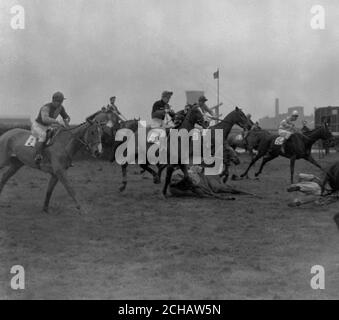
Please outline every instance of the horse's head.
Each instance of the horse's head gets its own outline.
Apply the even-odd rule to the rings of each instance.
[[[228,163],[232,162],[234,165],[238,165],[240,164],[240,160],[236,152],[228,143],[224,143],[223,148],[223,153],[224,163]]]
[[[101,155],[103,151],[102,145],[102,141],[101,139],[103,134],[101,124],[97,121],[90,118],[92,117],[87,117],[86,121],[89,125],[84,134],[82,143],[83,143],[91,154],[95,157],[97,157]]]
[[[204,128],[206,128],[208,127],[208,123],[205,119],[203,114],[198,106],[194,106],[188,109],[184,122],[186,120],[194,127],[195,124],[197,124]]]
[[[242,128],[246,130],[250,130],[252,125],[251,121],[248,119],[242,110],[236,106],[234,110],[227,116],[232,122],[236,124]]]

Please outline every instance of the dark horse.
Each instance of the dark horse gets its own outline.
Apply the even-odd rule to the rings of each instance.
[[[215,125],[208,128],[211,130],[211,154],[214,154],[215,149],[220,146],[215,146],[215,129],[223,130],[223,141],[227,141],[227,138],[234,124],[238,125],[244,129],[248,129],[251,127],[251,123],[241,109],[237,107],[236,108],[225,117],[225,118]],[[163,190],[163,194],[166,196],[167,188],[171,180],[172,173],[177,165],[171,164],[167,166],[166,181]],[[189,176],[185,174],[187,171],[186,165],[182,165],[181,168],[184,171],[185,178]],[[224,150],[225,152],[225,145]]]
[[[211,144],[212,152],[215,148],[214,144],[215,140],[215,136],[214,131],[216,129],[222,129],[223,131],[223,139],[225,143],[231,130],[234,125],[237,125],[244,129],[248,130],[251,126],[251,122],[249,121],[244,113],[240,108],[236,107],[235,108],[235,109],[229,113],[226,117],[215,125],[208,127],[211,131]],[[159,177],[161,176],[162,170],[168,165],[160,165],[159,168]]]
[[[251,162],[245,172],[240,177],[248,176],[247,175],[250,169],[257,160],[263,157],[261,165],[258,172],[255,173],[256,178],[261,173],[265,164],[279,156],[283,156],[290,159],[291,183],[293,183],[294,169],[295,161],[299,159],[305,159],[319,168],[322,169],[320,165],[315,161],[311,154],[311,150],[313,145],[318,139],[327,140],[333,137],[326,122],[323,125],[311,131],[302,133],[298,132],[292,135],[285,143],[285,152],[283,153],[280,145],[275,145],[275,141],[278,135],[266,134],[262,136],[262,140],[259,144],[258,153]]]
[[[193,106],[187,113],[181,125],[176,128],[179,129],[185,129],[189,132],[193,129],[195,124],[198,124],[203,127],[206,127],[205,123],[204,118],[199,108]],[[147,153],[150,147],[154,146],[154,143],[146,142],[146,150],[138,150],[138,132],[136,132],[134,136],[135,140],[135,149],[132,155],[133,159],[134,157],[137,164],[138,160],[138,155],[140,151]],[[160,179],[158,173],[151,168],[147,158],[145,164],[138,164],[141,168],[151,173],[153,177],[155,183],[159,183]],[[121,165],[122,169],[122,175],[123,177],[122,184],[120,187],[120,191],[124,191],[127,185],[127,173],[128,161]],[[152,128],[146,128],[146,133],[147,135]],[[167,143],[170,144],[170,139],[167,139]],[[117,143],[121,146],[121,141]],[[168,151],[170,148],[168,144]],[[166,130],[168,135],[169,131]],[[160,167],[163,165],[159,165],[159,169]]]

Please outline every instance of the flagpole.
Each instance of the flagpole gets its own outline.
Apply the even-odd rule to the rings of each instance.
[[[219,106],[219,77],[220,79],[219,71],[219,67],[217,70],[218,77],[217,80],[217,106]],[[219,117],[219,114],[216,116]]]

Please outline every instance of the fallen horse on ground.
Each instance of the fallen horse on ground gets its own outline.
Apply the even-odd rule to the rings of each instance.
[[[217,175],[205,175],[202,167],[198,166],[193,166],[188,170],[189,178],[185,178],[182,173],[178,170],[173,173],[169,187],[172,196],[181,197],[185,197],[190,196],[203,198],[204,197],[211,198],[215,198],[225,200],[235,200],[234,195],[247,195],[259,198],[262,198],[254,194],[239,190],[229,185],[224,183],[221,178]],[[224,196],[221,194],[230,194],[233,196]]]

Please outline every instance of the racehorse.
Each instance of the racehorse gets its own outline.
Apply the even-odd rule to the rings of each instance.
[[[215,129],[222,129],[223,131],[223,142],[227,141],[228,136],[232,128],[235,124],[246,130],[250,129],[252,125],[250,121],[239,107],[235,107],[235,109],[228,114],[224,119],[220,120],[220,122],[215,125],[208,127],[211,131],[211,144],[212,154],[214,153],[215,145],[214,147],[215,139]],[[168,165],[161,165],[160,164],[158,174],[160,178],[161,176],[162,170]]]
[[[279,156],[282,156],[290,159],[291,184],[293,184],[294,169],[295,161],[298,159],[304,159],[321,169],[321,167],[314,159],[311,154],[311,150],[313,145],[318,139],[327,140],[333,137],[326,122],[323,125],[313,130],[302,133],[298,132],[292,135],[285,143],[285,152],[283,153],[281,149],[281,145],[276,145],[275,142],[279,136],[265,133],[261,137],[258,149],[258,153],[251,162],[245,172],[240,176],[242,177],[247,176],[250,169],[255,162],[263,156],[263,159],[259,171],[255,173],[256,178],[261,173],[265,164]]]
[[[198,124],[203,127],[206,127],[205,124],[204,118],[199,108],[193,106],[187,113],[181,125],[177,127],[178,130],[185,129],[189,132],[194,128],[195,124]],[[160,179],[158,173],[153,170],[150,165],[146,157],[146,164],[138,164],[141,168],[149,172],[153,175],[153,179],[154,183],[160,183]],[[121,191],[125,191],[127,184],[127,174],[128,160],[122,165],[122,183],[119,189]],[[137,163],[139,150],[138,149],[138,132],[136,132],[134,136],[135,138],[135,149],[133,155]],[[155,144],[147,141],[146,144],[146,150],[143,150],[143,152],[148,150],[148,149]],[[170,137],[167,140],[167,150],[170,150]],[[146,134],[152,129],[150,128],[146,128]],[[168,164],[170,156],[168,151]],[[166,130],[167,135],[170,131]],[[162,165],[159,165],[158,168],[162,167]],[[177,158],[180,159],[180,154]]]
[[[9,168],[3,175],[0,184],[0,194],[7,181],[24,165],[43,171],[51,175],[46,194],[43,207],[43,211],[47,213],[51,196],[54,189],[59,180],[65,188],[76,204],[76,208],[83,211],[74,190],[70,184],[67,177],[67,169],[71,166],[72,158],[81,148],[85,148],[95,157],[99,156],[102,151],[101,137],[102,133],[100,125],[95,121],[88,117],[85,122],[73,128],[59,128],[55,134],[50,145],[45,147],[43,154],[43,159],[39,166],[34,162],[35,148],[24,146],[31,134],[30,131],[18,128],[12,129],[4,133],[0,138],[0,169],[9,166]]]

